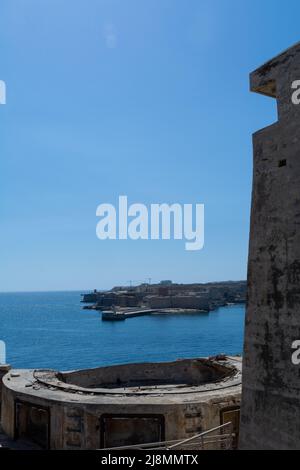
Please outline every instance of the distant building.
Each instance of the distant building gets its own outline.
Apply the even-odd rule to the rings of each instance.
[[[153,295],[148,297],[147,300],[148,305],[153,309],[160,308],[190,309],[199,310],[204,310],[208,311],[210,309],[210,305],[209,298],[206,296],[189,295],[163,296],[157,296]]]
[[[109,291],[104,292],[98,291],[89,294],[85,294],[82,301],[88,303],[95,303],[100,310],[103,307],[108,308],[113,306],[124,307],[136,307],[146,305],[152,308],[172,308],[204,310],[210,310],[228,303],[237,303],[245,301],[246,291],[246,281],[203,284],[173,284],[172,281],[163,281],[158,284],[143,284],[133,287],[115,287]]]

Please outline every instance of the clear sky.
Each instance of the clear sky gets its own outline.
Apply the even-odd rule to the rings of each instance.
[[[7,84],[7,105],[0,108],[0,291],[69,290],[103,288],[151,277],[155,281],[166,279],[183,282],[246,279],[252,163],[251,133],[276,120],[276,106],[273,100],[249,93],[248,74],[254,69],[300,39],[300,2],[294,0],[72,0],[0,0],[0,78]],[[127,195],[130,203],[204,203],[206,212],[205,248],[198,252],[186,252],[183,241],[101,241],[96,238],[96,208],[101,202],[117,203],[118,195]]]

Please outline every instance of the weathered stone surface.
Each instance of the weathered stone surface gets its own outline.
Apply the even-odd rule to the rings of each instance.
[[[2,418],[3,429],[10,438],[29,437],[45,444],[49,449],[96,449],[102,447],[120,445],[124,442],[135,444],[134,439],[140,439],[144,443],[150,439],[161,440],[184,439],[221,424],[221,411],[230,407],[239,408],[241,388],[241,358],[220,358],[181,360],[169,363],[132,364],[87,370],[61,373],[53,371],[42,371],[24,370],[12,371],[4,377],[3,397],[4,411]]]
[[[251,90],[276,98],[278,106],[278,122],[255,133],[253,137],[254,155],[253,186],[248,270],[248,304],[247,308],[243,365],[243,380],[240,449],[300,449],[300,388],[299,367],[292,364],[291,358],[293,341],[300,339],[300,138],[300,106],[292,103],[292,83],[296,80],[300,80],[300,44],[297,44],[251,74]]]
[[[4,365],[0,365],[0,419],[1,417],[1,412],[2,394],[2,380],[3,376],[10,370],[11,366],[6,364],[6,365],[2,364]]]

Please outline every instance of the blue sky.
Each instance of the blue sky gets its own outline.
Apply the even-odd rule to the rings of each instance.
[[[0,108],[0,291],[71,290],[109,287],[150,277],[155,281],[166,279],[183,282],[246,279],[252,163],[251,133],[276,120],[276,102],[249,92],[248,75],[254,69],[300,39],[299,25],[300,5],[298,1],[217,0],[0,0],[0,78],[7,83],[7,105]],[[117,203],[118,195],[127,194],[130,203],[204,203],[206,212],[205,248],[198,252],[186,252],[183,241],[101,241],[96,238],[96,209],[99,203]]]

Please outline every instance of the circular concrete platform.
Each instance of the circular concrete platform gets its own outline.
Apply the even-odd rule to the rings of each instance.
[[[220,356],[215,358],[189,359],[159,363],[128,364],[92,369],[63,372],[48,370],[11,370],[3,377],[2,416],[2,425],[8,437],[29,439],[45,448],[60,449],[78,448],[85,449],[112,447],[129,443],[168,440],[186,438],[221,424],[223,410],[239,408],[241,389],[241,358]]]

